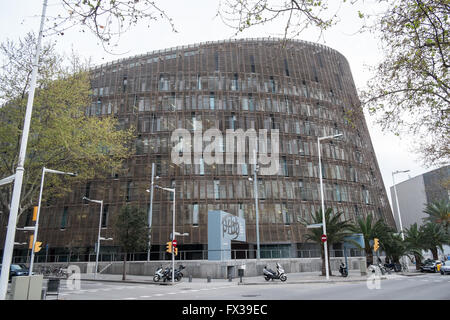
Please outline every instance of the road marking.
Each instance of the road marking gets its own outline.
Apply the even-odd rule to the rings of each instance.
[[[165,294],[155,294],[155,296],[163,296]]]
[[[137,298],[132,297],[130,298],[124,298],[124,300],[136,300]]]
[[[150,298],[152,296],[140,296],[140,298]]]

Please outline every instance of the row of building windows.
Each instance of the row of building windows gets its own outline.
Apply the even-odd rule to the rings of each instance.
[[[190,225],[194,227],[207,224],[207,210],[224,210],[244,219],[249,223],[255,222],[255,208],[253,203],[245,203],[241,202],[222,204],[209,204],[194,202],[190,204],[180,203],[176,207],[178,225]],[[281,202],[281,203],[261,201],[258,206],[260,224],[271,223],[281,223],[288,225],[295,223],[311,222],[311,218],[316,212],[320,210],[320,204],[301,203]],[[58,228],[61,230],[71,227],[82,227],[87,223],[92,223],[91,227],[95,229],[98,224],[98,208],[90,208],[70,207],[66,206],[61,209],[55,210],[46,210],[42,217],[42,223],[47,228]],[[381,208],[366,208],[356,205],[341,205],[337,204],[333,206],[333,213],[344,212],[343,218],[349,220],[353,220],[363,214],[373,214],[378,219],[384,219]],[[163,203],[155,202],[153,205],[152,226],[163,226],[170,222],[171,217],[165,214],[165,209],[168,212],[172,210],[172,203]],[[101,227],[107,228],[112,226],[112,214],[116,214],[121,208],[115,205],[105,204],[103,209]],[[148,202],[141,209],[148,211]]]

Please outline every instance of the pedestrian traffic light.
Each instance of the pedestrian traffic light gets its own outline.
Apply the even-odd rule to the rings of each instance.
[[[172,253],[172,241],[170,241],[166,243],[166,252],[171,253]]]
[[[379,248],[379,240],[378,238],[374,238],[374,251],[377,251]]]
[[[175,246],[174,251],[175,257],[178,253],[178,248],[176,247]]]
[[[38,242],[37,240],[34,247],[34,251],[35,253],[40,251],[41,249],[42,242]]]

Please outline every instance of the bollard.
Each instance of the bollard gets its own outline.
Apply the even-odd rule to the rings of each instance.
[[[189,275],[189,282],[192,282],[192,275]]]
[[[211,276],[207,276],[207,281],[208,283],[211,282]]]

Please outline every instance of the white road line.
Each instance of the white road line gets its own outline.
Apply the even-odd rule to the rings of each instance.
[[[165,294],[155,294],[155,296],[163,296]]]
[[[132,297],[130,298],[124,298],[124,300],[136,300],[137,298]]]
[[[152,296],[140,296],[140,298],[150,298]]]

